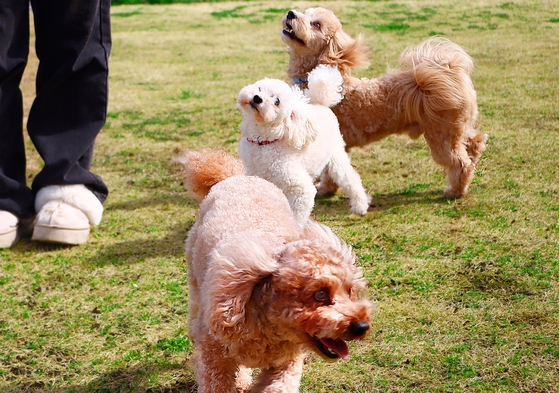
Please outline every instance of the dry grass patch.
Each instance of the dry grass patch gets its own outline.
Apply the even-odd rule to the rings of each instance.
[[[559,145],[557,141],[559,129],[559,3],[551,1],[398,1],[369,2],[344,0],[319,3],[336,11],[350,35],[363,34],[372,54],[371,66],[357,75],[374,78],[396,64],[400,51],[436,33],[465,46],[477,62],[474,77],[480,108],[480,126],[490,137],[468,196],[458,200],[443,199],[444,174],[431,160],[424,141],[394,136],[352,153],[352,161],[375,201],[367,217],[349,216],[345,195],[318,199],[314,215],[354,247],[369,283],[370,295],[377,303],[372,334],[365,342],[351,344],[352,360],[328,364],[311,355],[304,369],[302,392],[559,392]],[[303,10],[315,2],[226,2],[163,6],[113,6],[113,50],[111,62],[109,119],[98,140],[93,169],[104,177],[111,190],[103,221],[84,246],[69,248],[42,245],[24,241],[12,249],[0,251],[0,392],[161,392],[196,391],[188,360],[193,348],[186,334],[188,291],[183,248],[186,235],[195,219],[198,204],[182,189],[180,172],[171,162],[179,150],[218,147],[236,153],[241,115],[234,105],[239,89],[263,77],[284,78],[288,59],[279,34],[281,16],[293,6]],[[28,109],[34,89],[32,60],[23,85]],[[36,174],[42,164],[28,142],[29,174]]]

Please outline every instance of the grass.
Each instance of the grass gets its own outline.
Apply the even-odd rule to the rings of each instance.
[[[484,0],[468,2],[454,0],[340,1],[319,3],[336,11],[350,35],[362,33],[372,53],[371,66],[357,75],[374,78],[396,64],[400,51],[434,34],[443,35],[467,48],[477,64],[474,79],[480,107],[480,126],[490,137],[468,196],[457,200],[443,199],[444,173],[431,161],[425,141],[393,137],[352,152],[352,160],[375,202],[366,218],[348,215],[347,200],[341,193],[332,198],[317,200],[315,215],[354,247],[377,306],[369,339],[351,345],[352,360],[331,364],[309,356],[303,375],[301,392],[559,392],[559,110],[559,33],[559,2]],[[9,250],[0,250],[0,392],[162,392],[195,391],[195,382],[188,361],[193,348],[186,334],[188,294],[183,242],[196,217],[197,203],[182,189],[181,176],[171,159],[181,150],[217,147],[236,153],[241,113],[234,107],[237,93],[244,86],[264,77],[284,78],[287,65],[286,48],[279,36],[281,16],[291,8],[304,9],[318,3],[275,1],[115,6],[112,10],[113,34],[108,121],[97,142],[93,171],[102,175],[111,190],[101,225],[93,229],[88,244],[78,247],[57,247],[24,241]],[[28,109],[33,98],[35,58],[31,59],[23,84]],[[28,171],[30,181],[41,168],[40,160],[28,141]]]

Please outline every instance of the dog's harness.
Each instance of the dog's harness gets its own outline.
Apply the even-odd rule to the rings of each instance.
[[[260,146],[264,145],[268,145],[278,141],[279,139],[280,138],[271,141],[267,140],[258,140],[251,139],[247,137],[247,141],[253,144],[259,145]]]
[[[297,77],[292,79],[295,84],[298,84],[307,83],[308,81],[307,77]]]

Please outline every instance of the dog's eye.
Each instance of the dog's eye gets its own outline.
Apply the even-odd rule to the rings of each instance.
[[[316,22],[312,22],[312,26],[315,28],[320,29],[321,27],[321,23],[317,21]]]
[[[274,104],[276,105],[274,106],[279,106],[280,104],[280,102],[279,98],[276,98],[276,100]]]
[[[328,300],[328,292],[325,290],[320,290],[316,292],[315,292],[313,296],[316,301],[321,302],[326,302],[324,301]]]
[[[356,290],[352,287],[350,289],[349,287],[348,294],[350,298],[354,298],[357,294]]]

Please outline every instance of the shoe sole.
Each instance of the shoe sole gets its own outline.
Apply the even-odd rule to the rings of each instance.
[[[90,231],[90,228],[77,229],[59,228],[39,225],[35,225],[31,241],[35,241],[68,245],[77,245],[86,243],[88,239]]]

